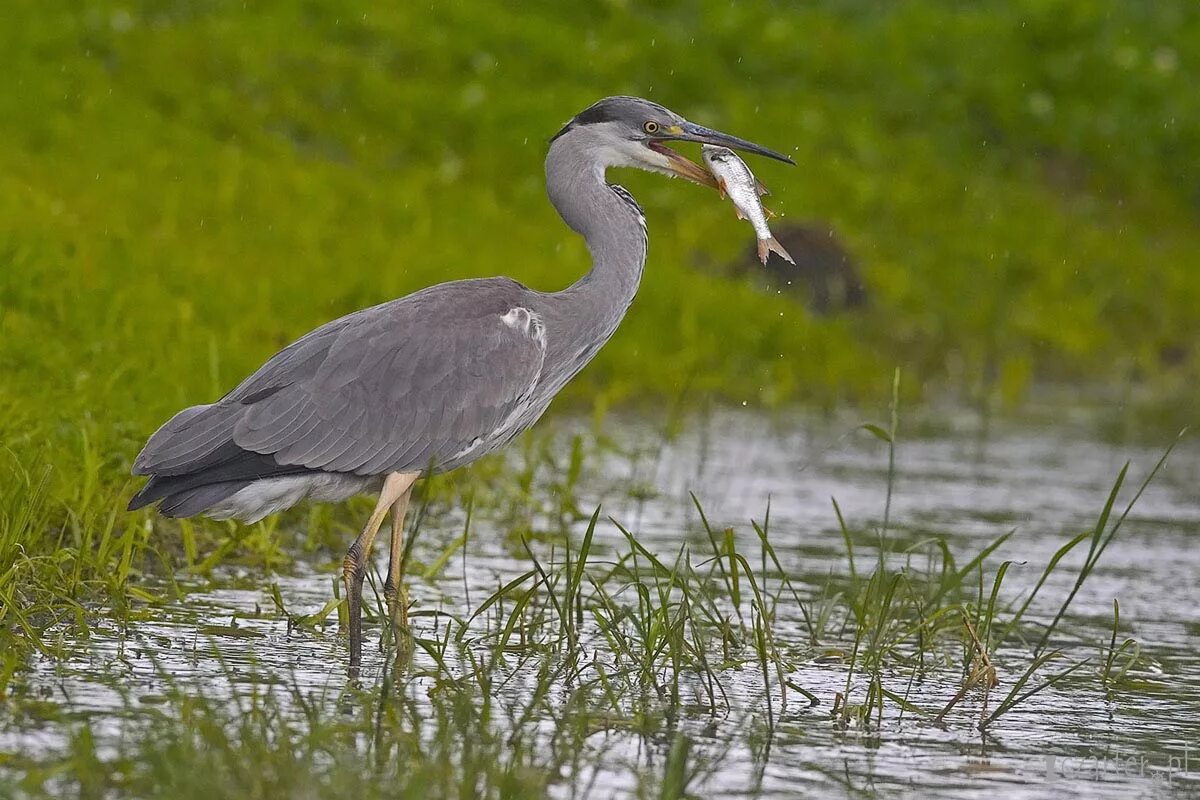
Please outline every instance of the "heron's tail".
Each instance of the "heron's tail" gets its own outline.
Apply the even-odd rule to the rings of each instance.
[[[189,486],[183,485],[190,476],[153,476],[129,502],[128,510],[132,511],[160,501],[158,511],[165,516],[177,518],[191,517],[200,514],[250,484],[250,481],[231,481]]]
[[[771,252],[776,253],[788,262],[794,265],[795,263],[793,259],[783,246],[772,236],[764,239],[758,239],[758,255],[761,262],[765,265]]]

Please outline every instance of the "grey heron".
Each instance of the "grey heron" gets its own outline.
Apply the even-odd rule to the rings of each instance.
[[[594,263],[589,273],[563,291],[541,293],[504,276],[439,284],[329,322],[287,346],[218,401],[181,410],[152,435],[134,462],[132,473],[151,477],[129,503],[130,511],[154,503],[167,517],[205,516],[254,522],[304,500],[342,501],[362,492],[379,493],[372,515],[346,554],[343,567],[348,613],[351,672],[360,664],[362,586],[373,543],[386,516],[391,513],[391,550],[384,590],[393,627],[405,616],[404,602],[397,600],[403,569],[403,524],[413,486],[420,476],[460,468],[507,444],[540,418],[553,398],[593,357],[615,331],[637,292],[647,253],[647,233],[642,209],[624,188],[605,182],[608,167],[633,167],[680,177],[715,188],[711,174],[664,144],[679,141],[726,146],[792,163],[784,154],[690,122],[658,104],[636,97],[609,97],[577,114],[551,139],[544,166],[549,199],[568,226],[584,238]]]

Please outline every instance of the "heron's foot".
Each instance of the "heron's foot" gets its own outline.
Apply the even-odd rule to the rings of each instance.
[[[394,640],[399,648],[410,636],[408,613],[408,598],[407,587],[402,583],[397,587],[385,582],[384,591],[384,596],[387,603],[391,628]]]
[[[357,548],[352,546],[346,555],[343,564],[343,575],[346,592],[347,613],[350,650],[350,658],[349,671],[352,678],[357,677],[361,662],[362,644],[361,622],[362,618],[362,588],[365,575],[365,565]]]
[[[402,586],[397,590],[385,591],[388,607],[389,624],[383,636],[390,636],[394,651],[393,675],[398,679],[406,673],[411,664],[414,650],[414,641],[411,630],[408,625],[407,607],[408,601],[406,588]]]

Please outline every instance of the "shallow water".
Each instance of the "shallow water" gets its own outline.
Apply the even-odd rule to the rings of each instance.
[[[1113,598],[1121,602],[1122,635],[1138,640],[1145,656],[1132,673],[1141,688],[1106,700],[1093,673],[1039,693],[979,733],[980,697],[970,694],[942,725],[889,709],[879,730],[839,730],[828,718],[834,694],[845,689],[845,664],[807,656],[786,677],[820,699],[815,709],[794,694],[786,708],[775,705],[768,725],[761,674],[750,670],[721,676],[730,704],[717,715],[699,705],[680,714],[677,727],[690,737],[698,774],[689,787],[696,796],[760,796],[902,794],[925,797],[1042,797],[1060,791],[1115,798],[1200,793],[1200,580],[1200,446],[1186,439],[1143,495],[1076,601],[1053,643],[1073,658],[1095,656],[1111,630]],[[699,552],[709,547],[689,493],[697,495],[714,529],[729,525],[753,542],[749,519],[763,521],[769,502],[771,540],[796,587],[818,593],[830,576],[847,574],[846,550],[831,497],[855,532],[860,569],[871,569],[873,531],[880,529],[887,498],[887,446],[849,422],[727,413],[692,423],[670,441],[645,421],[611,422],[606,430],[621,446],[588,458],[579,505],[588,512],[598,504],[666,561],[687,541]],[[123,629],[101,617],[66,661],[37,661],[25,689],[61,709],[61,716],[12,723],[0,735],[0,750],[37,756],[56,753],[75,720],[90,718],[103,746],[114,746],[137,724],[138,710],[161,702],[166,672],[176,686],[234,698],[270,683],[285,683],[334,703],[345,683],[346,648],[334,625],[293,630],[275,608],[267,585],[276,583],[289,612],[314,612],[331,599],[333,571],[300,562],[294,574],[265,577],[226,571],[192,589],[184,601],[150,609]],[[1166,446],[1106,442],[1086,422],[1050,427],[1000,422],[981,437],[969,417],[950,417],[899,438],[887,536],[896,546],[940,536],[963,562],[1000,534],[1017,532],[988,559],[989,577],[1003,560],[1014,560],[1005,582],[1006,598],[1031,588],[1056,550],[1073,534],[1092,527],[1124,462],[1132,464],[1113,517],[1123,509]],[[455,555],[437,577],[410,583],[417,635],[437,638],[442,611],[465,616],[501,584],[528,569],[494,521],[475,521],[465,562]],[[662,768],[665,742],[612,728],[588,739],[598,756],[551,788],[556,795],[621,796],[635,789],[640,772]],[[961,675],[949,668],[913,684],[899,673],[892,688],[920,707],[939,709],[956,693]],[[414,558],[428,565],[463,530],[461,512],[423,523]],[[1079,547],[1053,575],[1032,609],[1046,622],[1070,589],[1085,548]],[[1001,697],[1028,662],[1028,650],[1010,645],[997,654]],[[363,682],[378,681],[387,658],[374,645],[380,628],[368,625]],[[799,610],[781,602],[774,635],[804,641]],[[598,525],[594,560],[625,545],[614,524]],[[516,674],[503,689],[515,702],[527,688]],[[855,677],[851,690],[861,698],[866,678]],[[419,650],[413,669],[433,666]],[[557,423],[564,442],[572,424]],[[600,645],[586,631],[582,646]]]

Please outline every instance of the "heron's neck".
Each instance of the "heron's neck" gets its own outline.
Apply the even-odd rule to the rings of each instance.
[[[565,222],[585,239],[593,260],[592,270],[577,282],[559,294],[562,302],[581,323],[585,322],[600,328],[596,333],[606,338],[614,331],[637,292],[646,258],[647,237],[644,220],[632,198],[624,197],[605,182],[604,168],[588,150],[571,142],[568,134],[553,143],[546,161],[547,192],[552,203]]]

